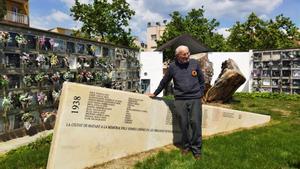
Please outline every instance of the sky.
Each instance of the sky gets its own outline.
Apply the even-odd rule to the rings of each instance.
[[[137,36],[140,41],[146,42],[146,31],[148,22],[163,22],[163,20],[170,20],[170,14],[174,11],[178,11],[183,15],[185,14],[193,8],[200,8],[204,5],[205,15],[208,19],[216,18],[220,25],[215,31],[221,34],[226,38],[229,34],[227,30],[237,21],[244,21],[251,12],[255,12],[259,17],[265,20],[273,19],[277,15],[282,14],[287,17],[290,17],[299,29],[300,27],[300,0],[127,0],[131,8],[136,12],[134,17],[131,19],[129,27],[132,29],[132,35]],[[74,0],[30,0],[30,26],[33,27],[47,30],[56,27],[60,27],[74,29],[80,29],[81,23],[73,20],[73,19],[70,15],[70,8],[74,4]],[[93,0],[79,0],[83,3],[89,3]]]

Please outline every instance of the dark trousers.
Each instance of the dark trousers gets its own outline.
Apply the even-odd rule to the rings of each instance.
[[[177,112],[179,116],[179,121],[182,134],[181,144],[183,149],[188,149],[192,151],[194,155],[199,154],[201,154],[202,140],[202,131],[201,127],[202,121],[202,106],[201,99],[191,99],[187,100],[175,100],[174,104]]]

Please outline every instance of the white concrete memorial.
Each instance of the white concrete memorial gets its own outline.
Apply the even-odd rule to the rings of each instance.
[[[106,162],[115,159],[171,144],[179,141],[180,133],[174,109],[171,102],[167,103],[163,100],[151,99],[145,95],[91,86],[65,82],[63,88],[52,142],[47,167],[49,169],[65,169],[69,168],[76,169],[81,169]],[[264,124],[270,120],[269,116],[226,109],[210,106],[203,105],[203,135],[209,135],[241,128]]]

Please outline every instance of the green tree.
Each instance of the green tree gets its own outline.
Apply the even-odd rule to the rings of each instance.
[[[259,18],[255,13],[251,13],[247,19],[244,23],[237,22],[233,27],[229,29],[230,35],[227,40],[228,46],[230,46],[232,50],[237,51],[247,51],[251,49],[261,49],[259,50],[268,49],[275,49],[286,48],[297,47],[295,42],[298,38],[299,34],[298,29],[294,23],[288,17],[284,17],[282,14],[277,16],[274,20],[265,21]]]
[[[112,0],[112,2],[108,2],[107,0],[96,0],[91,4],[80,4],[79,0],[75,0],[75,5],[71,9],[71,16],[73,16],[75,21],[81,21],[83,24],[81,31],[91,37],[99,36],[103,42],[109,42],[122,45],[133,45],[133,38],[130,34],[131,30],[127,28],[129,24],[129,21],[135,13],[134,11],[130,9],[129,4],[124,0]]]
[[[0,20],[2,20],[6,14],[7,13],[6,4],[6,0],[0,0]]]
[[[217,22],[215,18],[210,20],[204,17],[204,11],[203,7],[198,9],[193,9],[188,12],[186,16],[182,16],[179,11],[174,11],[171,15],[171,20],[166,26],[165,32],[161,38],[161,40],[157,41],[158,47],[170,40],[185,33],[189,34],[195,38],[208,47],[215,51],[223,51],[227,50],[225,40],[223,36],[215,32],[216,28],[219,26],[219,22]],[[165,57],[164,60],[173,59],[174,55],[174,49],[169,49],[163,52]]]

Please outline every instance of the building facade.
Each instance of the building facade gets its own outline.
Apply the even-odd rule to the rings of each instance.
[[[154,24],[150,22],[148,23],[147,28],[147,38],[146,36],[147,42],[147,51],[153,51],[157,48],[157,44],[156,41],[161,39],[161,37],[163,34],[165,30],[166,26],[166,21],[164,21],[162,25],[160,22],[157,22]]]
[[[73,34],[73,30],[71,29],[69,29],[58,27],[48,30],[51,32],[58,33],[65,35],[71,36]]]
[[[16,25],[29,27],[30,24],[29,19],[29,0],[6,0],[6,2],[7,14],[6,14],[1,22],[4,23],[12,23]]]

